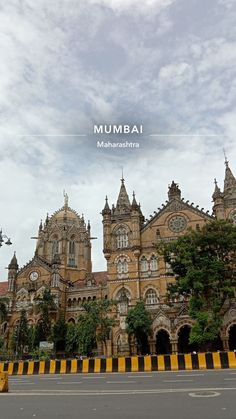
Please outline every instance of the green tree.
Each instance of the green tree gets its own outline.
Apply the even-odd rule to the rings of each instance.
[[[22,309],[20,319],[18,324],[13,335],[13,346],[16,353],[18,355],[22,356],[25,346],[28,345],[29,339],[29,330],[27,317],[26,312],[27,311],[23,310]]]
[[[36,334],[35,340],[37,344],[38,345],[40,341],[43,341],[48,339],[51,333],[51,323],[50,312],[56,310],[56,305],[54,301],[53,295],[51,293],[50,289],[45,289],[42,297],[36,299],[37,306],[37,310],[40,314],[40,320],[37,325],[35,334]]]
[[[51,338],[53,343],[54,341],[54,347],[56,351],[64,351],[65,349],[66,344],[67,326],[63,317],[60,317],[57,322],[53,325],[52,329],[52,333]]]
[[[181,295],[185,297],[189,300],[189,315],[195,320],[195,324],[191,330],[190,337],[190,343],[196,343],[202,346],[203,349],[211,349],[212,344],[218,337],[220,326],[222,325],[223,317],[229,306],[231,297],[234,297],[236,281],[236,272],[235,268],[236,260],[236,227],[231,223],[227,221],[213,221],[204,226],[200,231],[189,230],[184,236],[179,237],[176,241],[169,243],[162,243],[159,247],[159,252],[163,254],[166,261],[170,264],[176,279],[175,284],[171,285],[169,289],[170,298],[174,295]]]
[[[146,309],[144,301],[140,300],[135,306],[129,310],[126,320],[127,326],[127,330],[129,337],[133,336],[136,338],[138,346],[138,352],[143,354],[148,352],[148,345],[147,341],[149,334],[150,336],[151,330],[152,320],[150,314]]]
[[[102,342],[106,348],[107,339],[109,338],[110,331],[115,321],[112,315],[112,307],[114,306],[114,302],[110,300],[99,300],[88,302],[83,305],[84,311],[79,317],[77,325],[69,325],[67,330],[66,339],[66,350],[69,352],[77,352],[81,355],[91,356],[98,343],[96,342]]]
[[[67,353],[72,354],[76,352],[78,352],[79,342],[78,324],[69,323],[67,327],[66,338],[66,346],[65,348]]]

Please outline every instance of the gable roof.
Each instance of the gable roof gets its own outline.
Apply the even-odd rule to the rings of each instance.
[[[158,208],[158,212],[154,210],[154,215],[152,216],[151,214],[150,219],[147,219],[142,229],[142,231],[146,229],[149,225],[158,219],[162,215],[167,212],[178,212],[184,210],[189,210],[204,218],[207,218],[209,221],[214,219],[215,217],[214,216],[209,214],[209,211],[205,211],[204,208],[199,209],[199,205],[194,206],[196,205],[193,203],[189,204],[189,200],[185,201],[183,197],[182,199],[173,199],[170,201],[166,201],[166,204],[162,204],[162,208]]]
[[[40,257],[39,255],[35,254],[33,258],[19,270],[18,275],[18,276],[24,271],[31,265],[38,264],[43,267],[47,269],[49,272],[51,269],[51,263],[50,263],[46,260]]]

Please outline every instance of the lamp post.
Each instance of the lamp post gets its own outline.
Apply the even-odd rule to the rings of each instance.
[[[9,246],[10,245],[12,245],[12,243],[9,237],[4,234],[2,234],[2,228],[0,231],[0,246],[1,248],[3,244],[5,244]],[[5,242],[4,239],[7,239]]]

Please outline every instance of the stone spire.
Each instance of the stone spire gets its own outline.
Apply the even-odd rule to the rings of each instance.
[[[130,206],[131,206],[130,202],[126,189],[124,182],[124,179],[122,175],[121,184],[119,195],[117,200],[116,209],[116,210],[124,212],[122,211],[126,210],[130,210]]]
[[[41,219],[39,227],[39,231],[40,233],[43,229],[42,219]]]
[[[169,201],[173,201],[171,200],[176,199],[180,200],[181,198],[181,190],[179,188],[178,184],[173,181],[172,182],[170,186],[169,185],[168,195]]]
[[[219,187],[218,186],[216,178],[215,180],[214,178],[215,188],[214,192],[212,196],[213,200],[217,200],[215,199],[220,198],[222,197],[222,193]]]
[[[109,214],[110,214],[111,211],[108,203],[108,199],[106,195],[105,201],[105,205],[102,211],[102,215]]]
[[[140,209],[138,204],[137,203],[135,195],[135,193],[133,190],[133,194],[132,207],[134,209]]]
[[[227,195],[232,193],[232,190],[236,190],[236,180],[229,166],[229,163],[226,157],[225,159],[225,167],[226,165],[225,172],[224,189],[224,194],[228,194]]]
[[[9,269],[13,269],[18,270],[18,264],[16,256],[16,255],[15,251],[14,254],[8,267]]]

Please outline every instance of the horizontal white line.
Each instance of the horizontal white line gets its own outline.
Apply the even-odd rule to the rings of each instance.
[[[136,383],[136,381],[132,381],[128,380],[130,381],[106,381],[107,384],[125,384]]]
[[[195,380],[163,380],[163,382],[174,382],[172,383],[177,382],[192,382]]]
[[[136,373],[133,374],[135,375],[128,375],[127,379],[128,378],[153,378],[153,375],[136,375]]]
[[[149,136],[154,137],[226,137],[220,134],[197,134],[191,133],[193,134],[149,134]]]
[[[75,384],[80,384],[83,382],[81,381],[74,381],[76,382],[70,381],[72,382],[57,382],[56,384],[60,385]]]
[[[60,390],[58,388],[53,390],[34,390],[26,392],[18,391],[7,393],[0,393],[0,398],[4,396],[44,396],[42,397],[49,396],[63,396],[61,395],[68,396],[83,396],[87,395],[87,396],[122,395],[128,395],[151,394],[160,394],[183,393],[189,393],[190,389],[189,388],[185,389],[150,389],[144,390],[146,389],[140,390],[109,390],[99,391],[79,390],[75,391],[74,389]],[[191,392],[214,391],[235,391],[236,387],[232,388],[222,387],[224,388],[191,388]]]
[[[57,377],[39,377],[40,380],[60,380],[63,378]]]
[[[175,376],[180,377],[186,377],[186,376],[187,375],[187,377],[193,377],[200,376],[205,376],[203,375],[205,374],[179,374]]]
[[[28,137],[84,137],[88,135],[86,134],[17,134],[17,136]]]
[[[36,383],[32,382],[11,382],[11,385],[19,385],[17,384],[24,385],[31,385]]]
[[[224,381],[232,381],[236,380],[236,378],[224,378]]]

